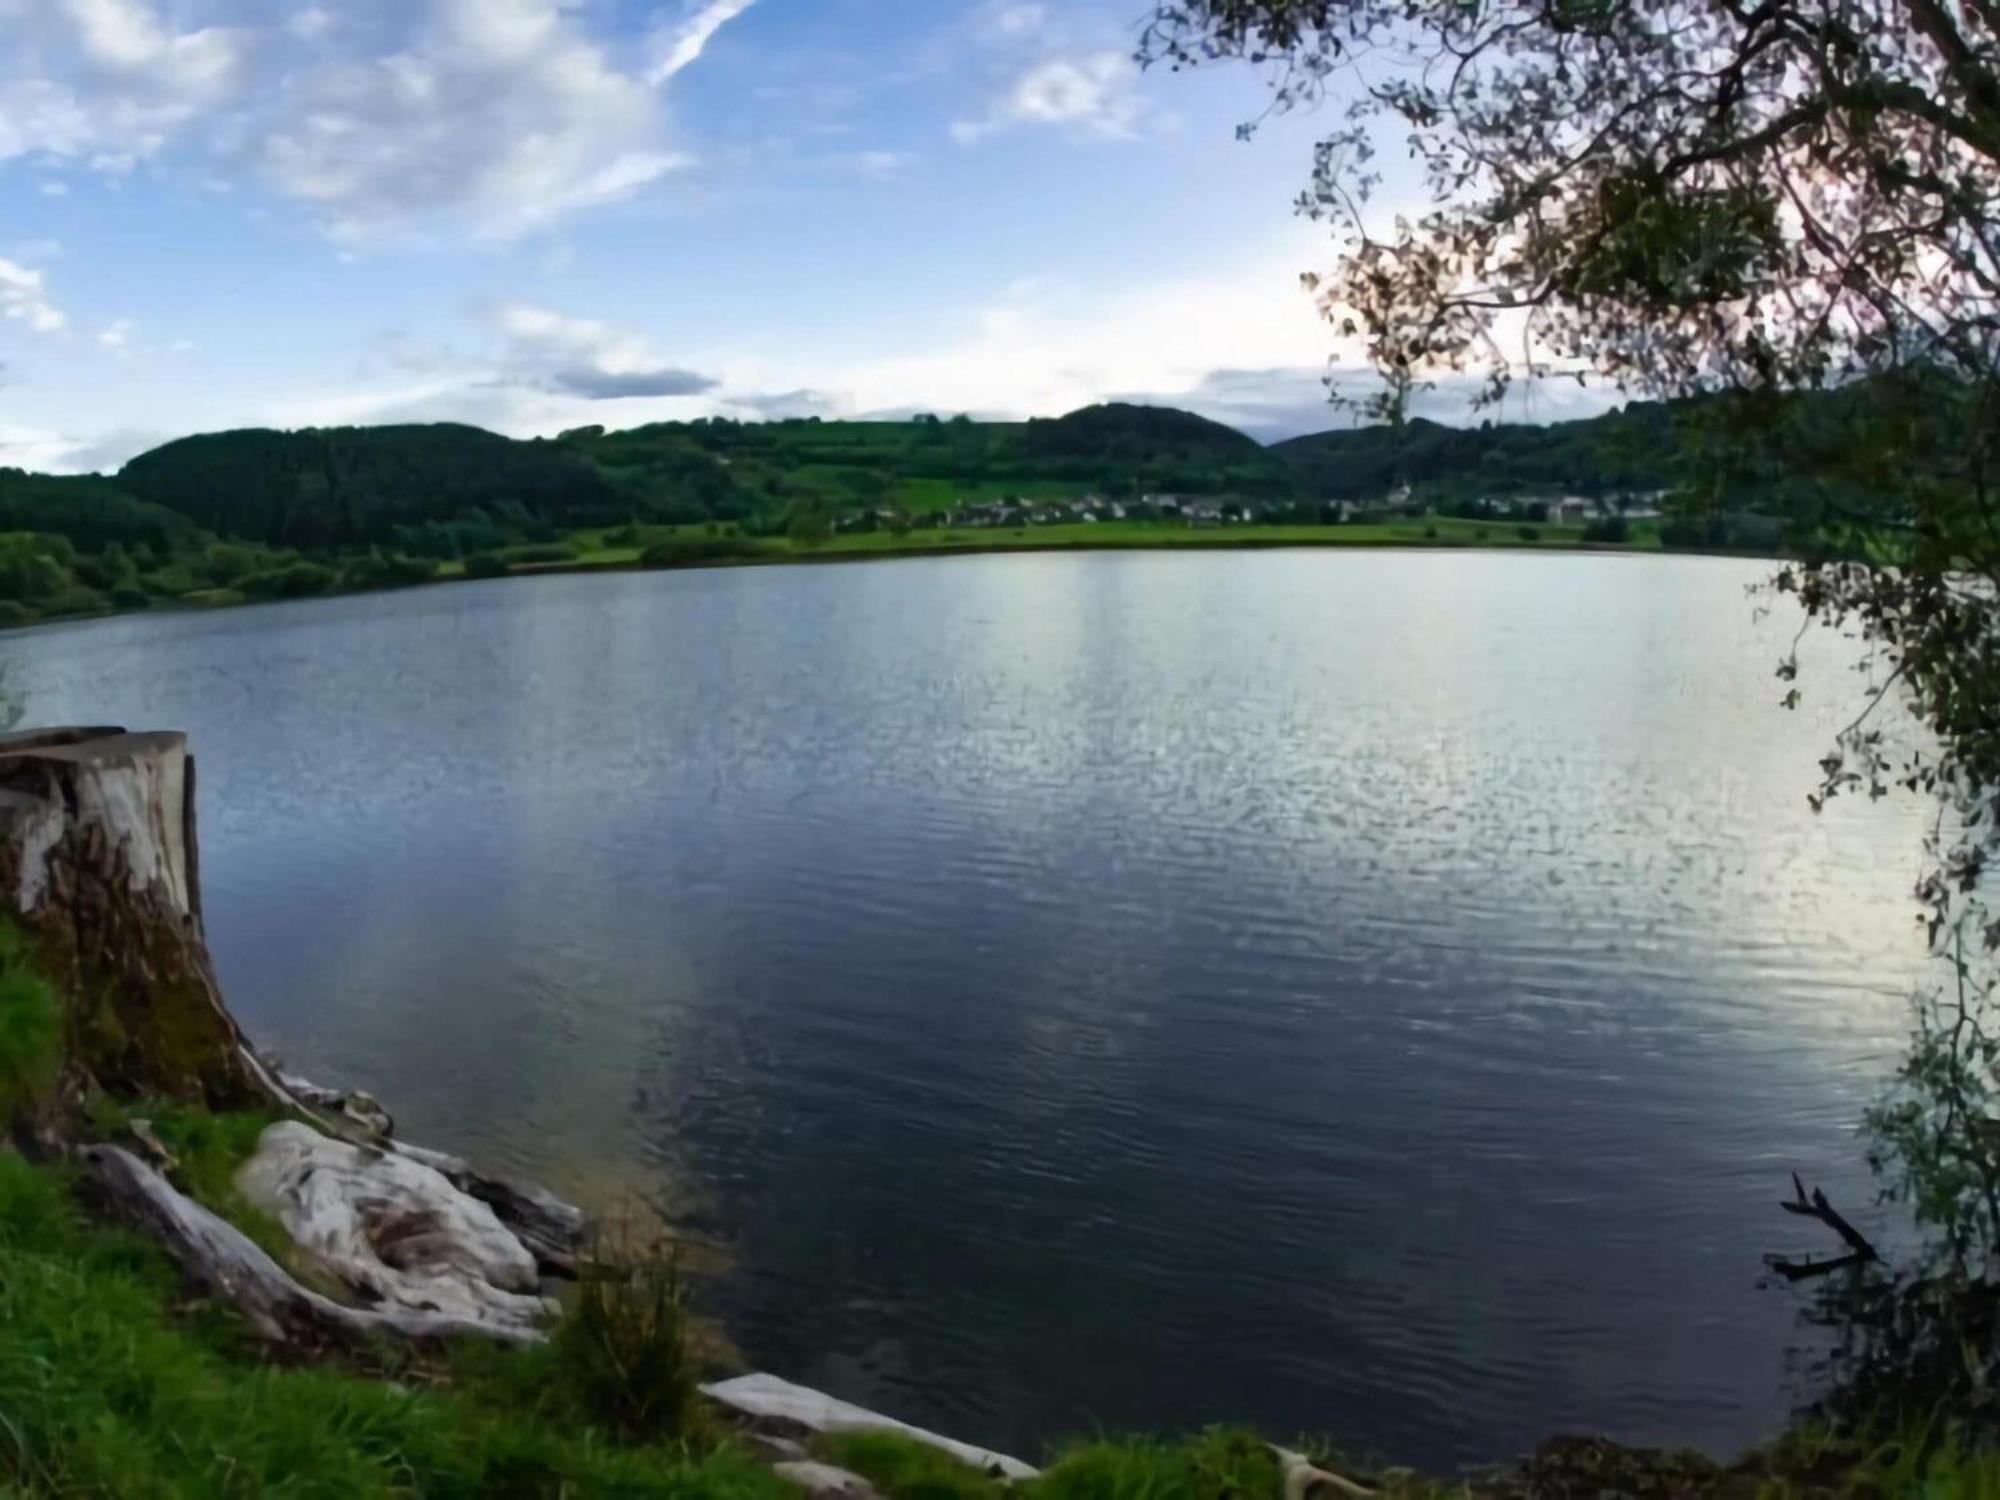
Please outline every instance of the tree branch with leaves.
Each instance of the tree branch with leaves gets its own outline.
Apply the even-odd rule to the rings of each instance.
[[[1909,790],[1938,800],[1927,871],[1917,890],[1929,939],[1950,978],[1921,1000],[1916,1038],[1893,1095],[1872,1117],[1878,1168],[1932,1234],[1932,1255],[1912,1278],[1877,1291],[1957,1309],[1926,1324],[1907,1300],[1886,1324],[1919,1324],[1962,1365],[1964,1329],[1992,1329],[2000,1240],[2000,1054],[1994,979],[2000,924],[1985,901],[2000,834],[2000,525],[1994,490],[2000,431],[2000,7],[1991,0],[1182,0],[1157,6],[1139,41],[1142,62],[1171,68],[1244,61],[1265,73],[1269,112],[1317,107],[1331,116],[1299,207],[1332,231],[1333,263],[1309,280],[1336,332],[1359,343],[1382,383],[1365,404],[1398,423],[1413,395],[1447,372],[1477,372],[1488,403],[1522,379],[1569,373],[1638,396],[1676,400],[1696,439],[1683,507],[1728,507],[1753,476],[1778,483],[1798,555],[1772,582],[1814,624],[1859,635],[1868,646],[1869,695],[1824,761],[1810,801]],[[1418,202],[1384,203],[1386,152],[1407,152]],[[1882,702],[1905,706],[1913,733],[1888,733]],[[1980,1381],[2000,1369],[1990,1337],[1976,1359]],[[1778,669],[1798,703],[1796,657]]]

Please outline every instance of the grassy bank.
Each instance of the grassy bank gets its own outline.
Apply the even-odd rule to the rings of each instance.
[[[28,1496],[326,1496],[657,1496],[675,1500],[798,1500],[799,1495],[723,1431],[694,1429],[647,1437],[606,1418],[568,1363],[563,1340],[524,1350],[465,1349],[442,1363],[288,1367],[261,1358],[226,1312],[186,1301],[172,1266],[148,1241],[88,1221],[67,1172],[0,1151],[0,1494]],[[1672,1496],[1756,1497],[1911,1496],[1956,1500],[2000,1494],[2000,1464],[1958,1452],[1925,1431],[1854,1448],[1799,1434],[1733,1466],[1686,1455],[1637,1453],[1586,1440],[1553,1443],[1524,1465],[1450,1479],[1342,1466],[1387,1497]],[[1215,1430],[1181,1439],[1099,1437],[1058,1447],[1042,1479],[1010,1489],[915,1443],[880,1434],[818,1439],[815,1455],[864,1475],[892,1500],[1282,1500],[1278,1463],[1258,1438],[1241,1430]],[[1339,1462],[1321,1446],[1305,1443],[1322,1462]]]
[[[600,530],[575,533],[567,540],[575,555],[570,566],[638,566],[650,547],[709,544],[733,561],[804,561],[853,557],[1057,550],[1192,549],[1427,547],[1563,550],[1659,551],[1662,544],[1656,523],[1634,522],[1626,543],[1586,543],[1583,526],[1513,525],[1439,517],[1373,524],[1317,525],[1235,525],[1204,528],[1158,521],[1078,522],[1010,528],[915,528],[902,533],[885,530],[840,533],[814,543],[787,538],[721,537],[703,527],[637,527],[637,540],[620,545]],[[532,563],[517,571],[535,571]]]

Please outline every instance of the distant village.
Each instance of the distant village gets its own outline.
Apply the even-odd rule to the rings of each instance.
[[[931,524],[957,529],[1022,529],[1027,527],[1134,520],[1175,523],[1198,529],[1250,524],[1341,524],[1438,515],[1556,525],[1586,525],[1595,520],[1656,518],[1661,515],[1665,491],[1597,497],[1567,495],[1490,497],[1438,506],[1414,499],[1405,485],[1372,502],[1349,500],[1308,501],[1202,497],[1156,492],[1120,501],[1092,493],[1068,500],[1042,500],[1019,497],[982,501],[965,500],[927,519]],[[910,519],[891,506],[848,512],[836,524],[841,531],[873,530]]]

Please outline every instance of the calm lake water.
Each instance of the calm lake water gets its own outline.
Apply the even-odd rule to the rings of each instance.
[[[188,729],[201,763],[203,863],[211,936],[231,1002],[255,1036],[302,1073],[375,1091],[410,1135],[595,1199],[654,1196],[733,1258],[707,1296],[754,1364],[966,1437],[1031,1451],[1059,1434],[1241,1418],[1427,1464],[1506,1456],[1561,1428],[1730,1449],[1769,1431],[1799,1394],[1796,1302],[1757,1285],[1764,1250],[1826,1248],[1775,1208],[1794,1166],[1861,1211],[1869,1194],[1852,1128],[1888,1073],[1921,957],[1911,903],[1922,811],[1901,800],[1810,815],[1803,798],[1849,680],[1829,640],[1807,659],[1807,707],[1785,715],[1771,671],[1793,620],[1753,620],[1754,563],[1676,558],[1279,552],[1001,557],[500,582],[206,614],[122,619],[0,637],[31,717]]]

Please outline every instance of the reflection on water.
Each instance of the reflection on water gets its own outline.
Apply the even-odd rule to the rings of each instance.
[[[1919,958],[1907,896],[1921,850],[1913,805],[1804,807],[1834,717],[1773,707],[1781,623],[1755,624],[1743,592],[1758,567],[1714,560],[1424,554],[1019,557],[521,581],[32,632],[1,642],[38,717],[187,727],[201,757],[207,906],[224,982],[251,1031],[303,1071],[367,1085],[417,1136],[598,1196],[655,1194],[734,1256],[718,1309],[758,1363],[978,1440],[1019,1445],[1087,1428],[1247,1418],[1425,1462],[1508,1455],[1557,1427],[1731,1447],[1783,1412],[1792,1304],[1755,1286],[1759,1254],[1793,1234],[1772,1206],[1793,1165],[1866,1202],[1852,1124],[1884,1075]]]

